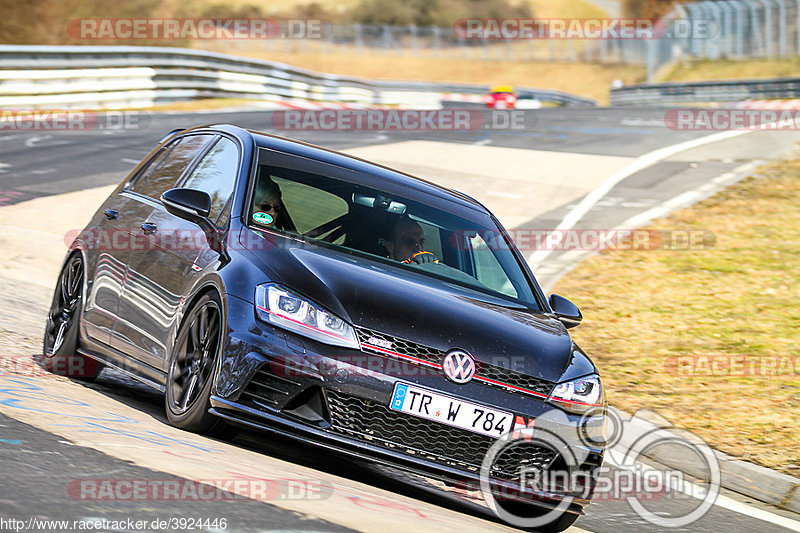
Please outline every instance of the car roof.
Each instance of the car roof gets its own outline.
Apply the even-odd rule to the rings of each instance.
[[[214,130],[231,134],[240,138],[250,136],[258,148],[266,148],[285,153],[308,158],[352,170],[431,194],[486,213],[490,212],[485,206],[473,198],[461,192],[441,186],[410,174],[369,161],[333,150],[308,143],[255,130],[244,129],[233,125],[225,124],[215,124],[191,128],[180,132],[184,133],[197,130]]]

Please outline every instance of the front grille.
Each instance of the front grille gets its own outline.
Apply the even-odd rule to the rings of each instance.
[[[553,382],[488,363],[476,361],[476,376],[483,384],[506,390],[518,390],[513,387],[518,387],[523,389],[537,396],[548,397],[554,387]],[[365,328],[359,327],[356,330],[361,344],[368,344],[381,347],[379,343],[374,345],[375,339],[391,343],[391,351],[399,354],[416,358],[437,365],[441,365],[446,352],[411,341]],[[491,381],[480,380],[481,377]],[[369,342],[371,338],[374,342]]]
[[[357,331],[360,343],[372,344],[380,347],[380,344],[374,344],[374,338],[391,343],[391,351],[423,360],[430,363],[441,365],[444,352],[424,345],[385,334],[380,332],[358,327]]]
[[[374,445],[440,464],[477,474],[488,450],[496,440],[490,437],[394,411],[379,403],[328,389],[327,394],[331,417],[331,431]],[[517,479],[522,468],[534,468],[547,469],[556,457],[556,451],[526,442],[525,446],[510,446],[498,454],[492,470],[492,476],[503,479]]]
[[[504,388],[503,385],[509,385],[512,387],[519,387],[535,393],[543,397],[548,397],[554,387],[554,383],[549,381],[524,374],[497,366],[480,362],[476,362],[476,374],[480,377],[493,380],[499,383],[486,383],[489,385]]]

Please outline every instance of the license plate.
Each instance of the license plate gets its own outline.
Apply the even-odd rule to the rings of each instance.
[[[513,422],[512,414],[458,399],[423,388],[408,384],[397,382],[390,405],[391,410],[398,411],[492,437],[498,438],[510,430]]]

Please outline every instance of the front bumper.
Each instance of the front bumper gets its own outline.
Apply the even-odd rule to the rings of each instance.
[[[344,453],[350,456],[396,467],[453,484],[479,487],[482,458],[496,439],[390,410],[388,406],[396,382],[401,381],[437,390],[444,394],[511,412],[524,428],[554,409],[541,398],[476,381],[461,386],[446,380],[439,370],[420,364],[401,364],[384,354],[331,347],[279,329],[256,319],[252,304],[232,297],[229,302],[229,334],[216,385],[211,398],[212,413],[233,422],[294,438],[315,446]],[[593,486],[576,491],[526,491],[523,497],[535,505],[550,507],[570,496],[569,511],[579,513],[590,502]],[[577,440],[568,444],[582,450],[582,461],[572,467],[591,474],[602,465],[603,448]],[[555,467],[552,450],[534,450],[532,444],[520,460],[528,467]],[[508,468],[492,474],[492,487],[502,487],[504,494],[514,494],[521,485]],[[561,424],[576,435],[580,417],[559,411]]]

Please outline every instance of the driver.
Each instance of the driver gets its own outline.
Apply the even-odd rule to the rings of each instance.
[[[253,204],[255,220],[261,225],[266,227],[286,230],[291,231],[296,231],[285,207],[282,201],[282,193],[280,188],[277,183],[270,179],[261,184],[255,191]]]
[[[419,223],[407,217],[402,217],[392,226],[389,236],[384,245],[390,258],[405,263],[414,263],[418,264],[429,263],[438,263],[440,262],[433,253],[424,250],[424,233]]]

